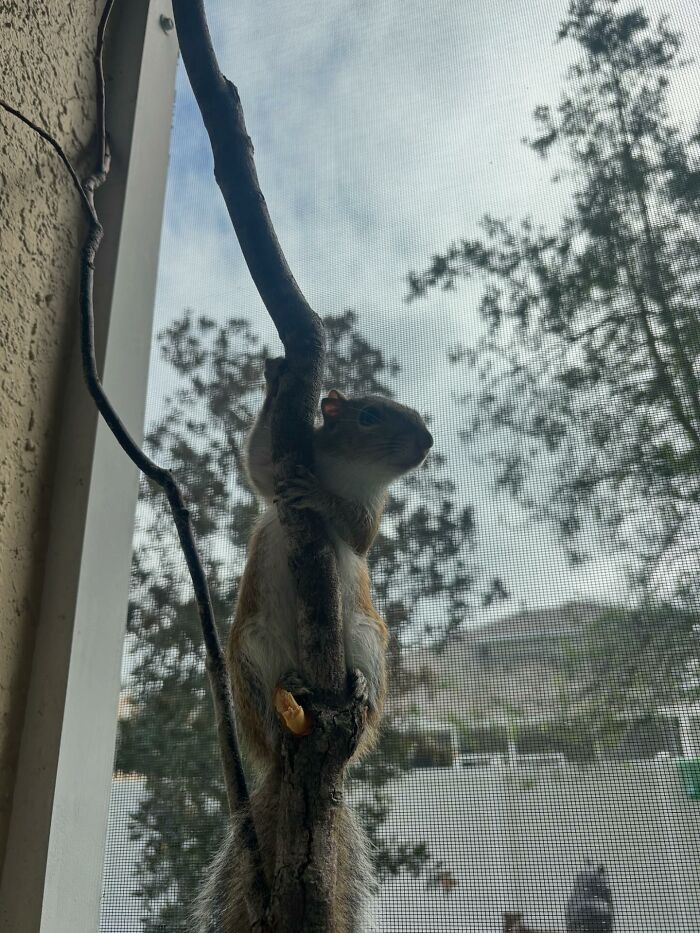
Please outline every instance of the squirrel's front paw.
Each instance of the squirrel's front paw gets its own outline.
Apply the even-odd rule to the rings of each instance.
[[[292,476],[279,482],[276,487],[277,498],[289,507],[299,510],[308,509],[320,511],[322,506],[323,494],[317,478],[311,471],[299,465]]]

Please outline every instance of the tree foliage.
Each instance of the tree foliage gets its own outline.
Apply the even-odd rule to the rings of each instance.
[[[117,770],[141,776],[143,787],[138,808],[131,816],[131,833],[140,842],[139,893],[143,899],[145,929],[151,933],[186,930],[188,910],[204,870],[226,829],[226,807],[196,608],[184,584],[182,560],[158,491],[143,483],[139,503],[128,622],[130,669],[124,685],[126,715],[120,721]],[[233,319],[224,324],[188,313],[161,332],[160,349],[174,387],[147,438],[148,448],[170,467],[183,486],[205,562],[219,625],[225,630],[231,617],[248,535],[260,507],[242,472],[243,440],[261,401],[263,359],[269,354],[245,319]],[[435,639],[460,624],[470,607],[477,581],[473,559],[474,519],[470,507],[460,501],[437,453],[421,471],[393,487],[382,529],[369,558],[375,595],[391,629],[392,693],[411,688],[401,663],[401,644],[427,632]],[[430,861],[426,846],[388,837],[384,829],[392,803],[388,786],[403,764],[382,750],[356,770],[356,795],[375,850],[375,862],[381,878],[406,870],[418,875]],[[399,367],[361,335],[354,312],[347,312],[324,320],[328,336],[327,389],[335,385],[351,395],[374,393],[390,396]]]
[[[496,482],[541,518],[557,523],[572,562],[584,561],[592,547],[624,554],[633,578],[661,598],[690,598],[698,567],[688,556],[697,547],[700,447],[698,284],[700,280],[700,133],[697,126],[679,125],[673,116],[672,91],[682,76],[681,37],[662,19],[654,24],[640,8],[606,0],[572,0],[558,38],[575,43],[577,55],[558,106],[535,109],[536,135],[525,143],[543,159],[555,151],[568,167],[552,180],[571,188],[571,205],[558,225],[539,225],[529,218],[518,224],[484,217],[481,236],[454,244],[421,273],[408,277],[413,298],[437,287],[450,288],[466,277],[483,287],[478,312],[483,327],[477,343],[454,351],[452,362],[470,368],[466,398],[471,413],[464,439],[484,445],[496,471]]]

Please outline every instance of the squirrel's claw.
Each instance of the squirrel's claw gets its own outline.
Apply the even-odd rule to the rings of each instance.
[[[303,467],[297,467],[295,472],[290,478],[282,480],[277,484],[276,491],[277,495],[275,501],[282,501],[289,507],[297,509],[314,509],[318,507],[320,487],[316,476],[309,470]]]
[[[353,700],[359,704],[369,706],[369,689],[366,677],[362,671],[358,668],[353,668],[348,673],[350,690]]]
[[[353,702],[360,713],[361,725],[363,729],[367,723],[370,709],[369,688],[366,677],[360,669],[354,667],[348,673],[350,693]]]
[[[290,692],[281,687],[277,687],[274,692],[274,704],[277,712],[290,732],[298,737],[307,736],[312,730],[311,718]]]

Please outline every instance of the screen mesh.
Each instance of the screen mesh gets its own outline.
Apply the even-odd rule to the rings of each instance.
[[[374,596],[391,629],[391,684],[380,747],[353,772],[349,793],[370,837],[380,890],[375,917],[381,931],[691,932],[700,929],[700,750],[698,552],[700,190],[698,20],[693,0],[654,0],[641,6],[597,0],[471,3],[448,0],[357,3],[267,0],[231,5],[207,3],[221,67],[239,86],[261,181],[278,234],[302,290],[326,321],[329,349],[327,388],[386,394],[423,412],[436,442],[425,467],[394,484],[370,562]],[[262,361],[281,350],[241,259],[213,174],[208,139],[180,67],[161,250],[147,416],[148,449],[181,480],[193,513],[222,633],[228,630],[249,532],[260,507],[241,471],[244,438],[262,401]],[[174,933],[193,929],[188,910],[226,827],[225,805],[198,622],[184,563],[162,497],[143,482],[137,511],[100,933]]]

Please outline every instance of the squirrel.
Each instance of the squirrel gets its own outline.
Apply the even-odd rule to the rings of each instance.
[[[353,760],[366,755],[377,741],[379,722],[386,694],[386,653],[389,630],[372,603],[366,556],[378,532],[389,484],[423,463],[434,441],[419,413],[382,396],[347,398],[335,388],[321,401],[322,424],[313,432],[314,473],[300,467],[290,479],[275,484],[271,438],[271,414],[285,363],[284,357],[265,361],[265,400],[246,443],[246,469],[250,481],[267,505],[252,534],[228,644],[228,657],[238,736],[256,774],[250,802],[267,877],[272,879],[279,786],[278,760],[282,729],[302,737],[314,727],[290,690],[286,675],[299,669],[296,633],[296,587],[288,566],[286,537],[275,506],[278,499],[294,509],[310,509],[321,516],[336,553],[340,585],[345,657],[350,678],[357,669],[367,682],[368,714]],[[366,840],[349,807],[342,805],[337,822],[339,838],[334,933],[364,933],[372,927],[367,913],[373,885]],[[247,933],[249,926],[244,900],[246,885],[240,874],[239,844],[235,824],[211,869],[197,908],[201,933]]]

